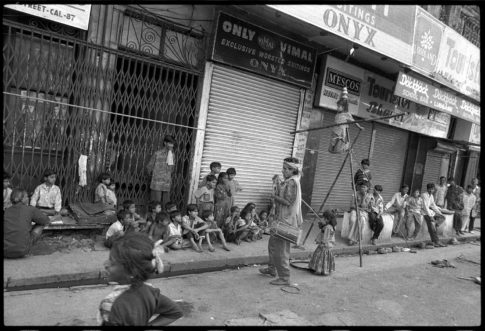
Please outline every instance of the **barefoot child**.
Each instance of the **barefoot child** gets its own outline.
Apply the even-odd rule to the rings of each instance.
[[[174,250],[178,250],[182,248],[182,242],[183,244],[182,235],[182,226],[181,228],[182,219],[180,211],[176,210],[169,213],[171,222],[168,224],[168,228],[167,237],[164,241],[165,246],[169,248]]]
[[[260,219],[258,226],[260,227],[263,234],[270,234],[269,228],[268,215],[268,211],[266,210],[262,210],[259,215],[259,219]]]
[[[155,244],[155,246],[158,246],[165,239],[166,239],[168,231],[168,224],[170,223],[170,219],[168,214],[164,212],[159,213],[157,216],[150,226],[150,228],[148,232],[148,236]],[[168,252],[168,249],[164,250]]]
[[[107,248],[111,248],[113,241],[122,236],[129,231],[133,231],[132,225],[129,212],[125,210],[120,210],[117,215],[118,220],[112,224],[107,230],[104,244]]]
[[[209,247],[209,251],[211,252],[215,251],[211,243],[210,236],[211,233],[213,233],[221,239],[223,249],[227,251],[231,250],[227,247],[223,232],[217,225],[215,221],[214,214],[213,212],[209,211],[204,211],[202,214],[202,219],[208,224],[208,228],[203,232],[205,232],[205,236]]]
[[[136,213],[136,206],[133,200],[125,200],[123,203],[123,209],[129,211],[132,224],[136,231],[139,231],[141,222],[142,223],[146,223],[146,220],[142,219],[140,215]]]
[[[148,210],[149,212],[147,216],[146,222],[142,229],[140,231],[147,233],[150,229],[151,225],[156,221],[162,210],[161,203],[162,202],[156,201],[154,200],[149,203]]]
[[[323,215],[323,222],[318,223],[320,231],[315,241],[318,245],[318,246],[315,250],[309,263],[309,269],[316,273],[314,274],[328,276],[333,271],[335,271],[335,263],[333,254],[331,249],[335,244],[335,227],[337,223],[335,215],[330,210],[326,210]]]
[[[108,274],[108,281],[119,283],[110,294],[101,301],[97,316],[98,324],[103,325],[129,326],[140,325],[161,326],[170,324],[183,316],[181,309],[175,302],[161,294],[159,289],[146,282],[158,265],[152,251],[153,245],[145,233],[129,233],[114,242],[109,255],[109,260],[103,263]]]
[[[226,172],[228,176],[228,184],[230,191],[230,199],[231,199],[230,203],[230,207],[231,207],[236,204],[235,203],[235,197],[238,192],[242,191],[242,188],[236,179],[235,180],[236,174],[236,169],[234,168],[228,168]]]
[[[239,246],[242,240],[249,241],[251,240],[246,240],[246,239],[250,233],[250,231],[248,227],[247,219],[250,219],[250,214],[251,213],[247,212],[243,215],[242,211],[240,217],[237,218],[232,225],[232,235],[234,242]]]
[[[197,205],[193,204],[189,204],[187,207],[187,216],[182,217],[182,221],[183,235],[188,239],[189,239],[193,249],[199,253],[203,252],[201,244],[204,237],[201,232],[209,226],[198,216],[198,209]]]
[[[206,184],[198,189],[194,192],[194,198],[196,199],[196,203],[198,207],[199,212],[201,213],[206,210],[214,211],[214,190],[217,184],[217,177],[213,175],[209,174],[206,178]]]
[[[116,209],[117,205],[117,200],[115,191],[116,187],[116,183],[111,179],[110,178],[110,183],[108,187],[108,191],[106,193],[107,202],[111,205]]]
[[[256,206],[254,203],[250,202],[244,208],[241,213],[241,218],[243,218],[248,226],[249,232],[248,237],[247,235],[246,241],[250,241],[260,239],[262,239],[262,234],[261,230],[257,224],[259,223],[259,218],[256,212]]]

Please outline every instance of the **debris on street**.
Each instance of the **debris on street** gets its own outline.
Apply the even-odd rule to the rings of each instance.
[[[434,266],[442,268],[446,267],[457,268],[452,264],[447,261],[449,260],[444,259],[442,260],[437,260],[431,261],[431,264]]]

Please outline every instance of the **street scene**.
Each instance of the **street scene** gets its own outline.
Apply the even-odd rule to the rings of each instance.
[[[338,257],[336,261],[337,271],[330,277],[318,277],[305,270],[291,269],[292,277],[299,289],[298,293],[290,288],[271,287],[266,285],[271,278],[258,274],[258,267],[253,265],[237,269],[150,280],[163,293],[181,305],[185,316],[171,325],[178,326],[278,326],[284,320],[289,325],[313,326],[317,325],[338,326],[372,325],[379,326],[449,326],[476,327],[481,324],[481,287],[469,278],[480,274],[480,246],[469,243],[437,250],[420,250],[418,254],[396,253],[366,257],[364,268],[360,268],[358,256]],[[96,325],[96,311],[98,302],[110,292],[113,286],[93,285],[65,288],[7,292],[4,296],[4,324],[30,326],[75,325],[79,326]],[[439,268],[429,262],[442,259],[449,261],[455,267]],[[261,314],[275,317],[269,321],[265,321]],[[456,259],[463,255],[467,261]],[[285,311],[287,317],[277,314]],[[224,291],[217,291],[215,285]],[[52,304],[43,305],[44,301]]]
[[[4,324],[8,326],[262,326],[423,326],[474,327],[481,325],[480,7],[475,5],[191,4],[3,4],[3,140]]]

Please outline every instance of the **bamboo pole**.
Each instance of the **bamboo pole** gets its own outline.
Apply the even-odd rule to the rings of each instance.
[[[349,122],[345,123],[335,124],[330,125],[321,127],[307,129],[303,129],[290,132],[290,134],[313,131],[316,130],[320,130],[329,128],[341,125],[348,125],[356,123],[366,122],[380,120],[392,118],[406,115],[408,113],[401,113],[403,114],[398,114],[387,116],[375,118],[359,120]]]
[[[353,141],[345,157],[337,175],[334,180],[322,203],[319,208],[318,213],[315,214],[318,215],[322,211],[325,204],[342,171],[353,147],[357,140],[360,134],[361,130],[360,129]],[[302,246],[304,246],[310,234],[314,224],[316,218],[314,215],[314,217],[311,224],[309,229],[302,243]]]

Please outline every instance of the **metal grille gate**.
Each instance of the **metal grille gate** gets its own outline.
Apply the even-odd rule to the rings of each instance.
[[[4,169],[13,175],[13,186],[26,188],[29,193],[40,183],[45,168],[56,169],[64,203],[71,201],[92,201],[97,176],[104,171],[110,171],[118,184],[117,191],[118,200],[132,199],[138,204],[145,204],[148,198],[149,186],[149,177],[143,169],[155,150],[161,147],[163,135],[172,134],[177,142],[175,149],[175,165],[171,197],[179,206],[187,200],[189,180],[189,169],[193,153],[194,129],[158,123],[157,120],[192,127],[196,124],[196,111],[198,84],[200,73],[194,70],[187,70],[125,51],[116,50],[87,43],[77,39],[3,19],[3,84],[4,90],[3,127]],[[81,153],[88,156],[87,176],[88,186],[81,188],[78,184],[78,160]]]

